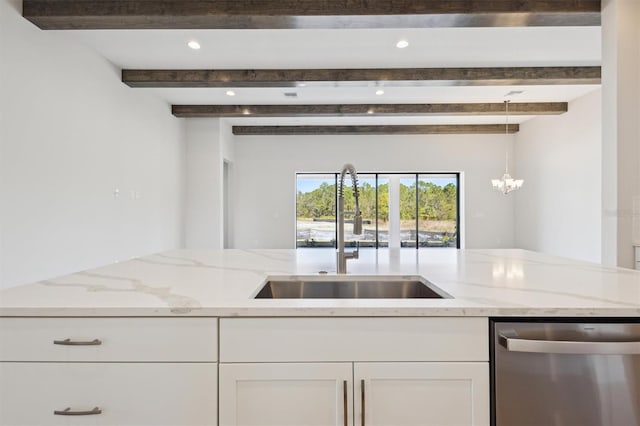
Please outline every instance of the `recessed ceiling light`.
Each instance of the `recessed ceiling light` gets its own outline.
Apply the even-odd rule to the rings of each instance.
[[[366,112],[369,114],[373,114],[374,113],[373,109],[370,109]]]
[[[229,96],[234,96],[237,94],[233,91],[231,90],[227,90],[229,91],[226,91],[226,95]]]
[[[197,50],[201,48],[201,47],[200,43],[194,40],[192,40],[188,42],[188,47],[189,47],[194,50]]]
[[[396,45],[397,48],[402,49],[408,47],[409,43],[407,40],[403,39],[399,41],[398,41]]]
[[[379,89],[374,93],[377,95],[383,95],[385,93],[384,90],[380,89]]]

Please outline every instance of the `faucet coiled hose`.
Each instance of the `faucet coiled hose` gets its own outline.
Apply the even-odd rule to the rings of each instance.
[[[355,168],[352,164],[348,163],[342,167],[340,178],[340,182],[338,190],[338,198],[344,200],[344,182],[346,173],[348,172],[351,178],[354,194],[355,205],[354,220],[354,226],[353,231],[354,235],[360,235],[362,232],[362,218],[359,206],[359,197],[358,180],[357,173]]]
[[[354,195],[356,203],[356,208],[358,208],[359,191],[358,186],[358,180],[357,173],[355,168],[352,164],[348,163],[342,167],[340,178],[340,183],[338,193],[338,197],[344,197],[344,182],[347,171],[350,175],[354,192]]]

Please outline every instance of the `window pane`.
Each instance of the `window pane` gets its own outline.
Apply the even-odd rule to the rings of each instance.
[[[355,202],[352,184],[348,177],[345,178],[344,196],[345,198],[345,228],[345,247],[355,247],[355,241],[358,240],[361,247],[375,247],[375,175],[365,174],[358,174],[359,204],[363,220],[363,234],[356,237],[353,234],[353,216],[352,214],[355,210]]]
[[[376,184],[375,175],[362,175],[360,179],[360,204],[363,220],[363,233],[360,239],[360,243],[362,247],[376,247]]]
[[[416,247],[416,175],[405,175],[400,178],[400,241],[401,247]]]
[[[297,227],[296,231],[297,239],[296,247],[335,247],[336,227],[335,199],[336,195],[335,174],[311,175],[298,174],[296,182],[297,199],[296,204],[296,217]]]
[[[378,241],[379,247],[388,247],[389,243],[389,178],[379,176],[378,181]]]
[[[455,175],[419,175],[419,192],[418,196],[419,210],[419,247],[457,247],[458,243],[457,220],[457,180]]]

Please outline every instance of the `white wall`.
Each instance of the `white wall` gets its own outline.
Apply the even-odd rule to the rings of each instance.
[[[504,153],[507,146],[511,149],[514,136],[496,135],[430,135],[426,136],[251,136],[235,137],[234,192],[234,248],[295,248],[295,172],[337,172],[345,162],[352,162],[359,172],[429,172],[464,172],[464,230],[467,248],[490,247],[512,247],[514,242],[513,201],[517,193],[505,196],[491,188],[490,179],[500,177],[504,169]]]
[[[186,120],[187,132],[187,194],[186,198],[187,208],[185,235],[187,248],[221,248],[222,189],[221,184],[221,158],[220,123],[218,119],[195,118]]]
[[[603,263],[633,268],[634,262],[633,243],[640,244],[640,217],[633,218],[633,214],[640,215],[640,0],[603,0],[602,5],[602,32],[603,36],[602,81],[603,92],[602,99],[602,141],[603,200],[602,239]]]
[[[222,229],[221,242],[220,246],[223,248],[233,248],[233,239],[234,217],[232,206],[234,205],[234,193],[233,188],[235,152],[234,136],[232,132],[232,125],[226,120],[220,120],[220,130],[221,152],[223,165],[222,176],[222,180],[220,183],[222,194],[222,206],[221,225]]]
[[[541,116],[523,123],[516,137],[515,152],[518,168],[518,177],[526,181],[516,199],[515,215],[516,225],[516,247],[595,262],[601,262],[601,145],[601,91],[597,90],[570,103],[568,113],[556,116]]]
[[[233,137],[229,123],[218,119],[204,118],[186,119],[187,135],[187,153],[186,244],[186,248],[224,248],[225,224],[224,161],[233,164],[234,152]]]
[[[64,34],[41,31],[21,17],[21,0],[0,0],[0,116],[2,225],[1,286],[7,287],[98,266],[116,261],[183,246],[183,205],[185,156],[183,123],[171,115],[169,105],[154,97],[135,91],[120,82],[119,70],[94,52],[65,38]],[[113,196],[117,188],[120,196]]]

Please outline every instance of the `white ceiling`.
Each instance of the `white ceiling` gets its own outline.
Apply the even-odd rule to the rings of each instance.
[[[59,36],[76,40],[94,49],[118,67],[133,69],[271,69],[306,68],[374,68],[441,67],[564,66],[592,66],[601,64],[601,27],[509,27],[505,28],[459,28],[324,30],[87,30],[55,31]],[[374,83],[361,87],[301,87],[295,88],[235,89],[236,96],[230,97],[225,94],[227,89],[205,88],[137,88],[132,90],[152,93],[173,104],[399,103],[496,102],[503,101],[510,90],[524,90],[510,99],[521,102],[570,101],[598,88],[594,85],[542,86],[517,86],[393,87],[385,83],[384,95],[376,96]],[[504,117],[391,117],[271,119],[238,118],[233,123],[286,124],[293,123],[324,124],[377,123],[384,124],[487,123],[504,122]],[[187,48],[189,40],[198,40],[203,47],[197,51]],[[409,40],[410,46],[404,49],[395,48],[395,43],[401,39]],[[286,98],[284,92],[297,92],[298,98]],[[531,117],[513,117],[512,122],[521,122]]]
[[[376,87],[336,87],[266,88],[257,89],[247,88],[234,88],[236,95],[232,97],[225,95],[227,89],[215,88],[136,88],[135,90],[155,93],[173,104],[226,104],[230,105],[243,104],[291,104],[338,103],[353,104],[368,103],[428,103],[501,102],[510,91],[518,90],[524,93],[508,97],[513,101],[524,102],[543,102],[568,101],[581,96],[598,87],[597,85],[564,85],[560,86],[464,86],[442,87],[384,87],[384,95],[376,96]],[[285,93],[297,92],[297,98],[285,97]]]
[[[488,124],[505,123],[505,116],[450,116],[402,117],[371,117],[365,116],[363,117],[285,117],[281,118],[253,117],[244,118],[244,117],[226,119],[233,125],[333,125],[337,124],[342,125],[408,125],[475,124]],[[518,116],[516,117],[509,117],[509,123],[513,124],[517,123],[520,124],[535,116]]]

